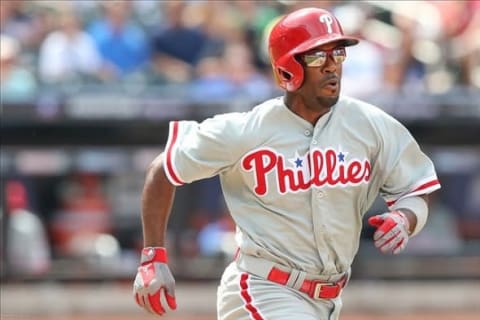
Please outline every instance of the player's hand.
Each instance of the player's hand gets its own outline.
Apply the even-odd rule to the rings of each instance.
[[[133,290],[134,297],[138,305],[150,312],[157,315],[163,315],[166,311],[166,305],[172,310],[176,310],[175,289],[175,281],[167,264],[168,261],[166,249],[161,247],[149,247],[142,250],[141,261],[134,283]]]
[[[409,221],[401,211],[394,211],[378,215],[373,216],[368,219],[369,224],[377,228],[373,236],[375,246],[383,253],[390,253],[397,254],[404,250],[407,244],[409,237]]]

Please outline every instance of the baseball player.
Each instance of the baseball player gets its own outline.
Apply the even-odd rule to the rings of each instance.
[[[330,12],[315,8],[304,8],[286,15],[275,24],[269,36],[269,53],[277,82],[285,91],[284,96],[265,101],[248,112],[217,115],[200,123],[193,121],[171,121],[166,150],[155,159],[149,167],[143,192],[142,211],[144,247],[134,286],[134,297],[139,305],[152,313],[160,315],[176,308],[174,280],[168,266],[168,256],[165,247],[165,231],[176,187],[219,174],[226,202],[237,227],[236,238],[238,249],[235,260],[226,269],[218,286],[217,317],[222,320],[270,319],[337,320],[342,305],[341,293],[348,281],[351,264],[358,249],[363,216],[379,194],[384,198],[390,211],[371,217],[369,223],[376,227],[373,244],[382,252],[396,254],[404,249],[409,239],[420,231],[425,224],[428,215],[427,194],[440,188],[433,164],[403,125],[377,107],[340,94],[342,63],[346,58],[346,47],[357,44],[359,40],[344,35],[339,22]]]

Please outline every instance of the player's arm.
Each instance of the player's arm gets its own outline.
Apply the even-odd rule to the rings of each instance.
[[[166,176],[163,166],[163,156],[159,154],[150,165],[147,171],[142,197],[142,224],[144,243],[144,247],[164,247],[167,225],[173,202],[176,188],[170,182]]]
[[[380,139],[379,144],[380,148],[378,157],[380,158],[382,177],[382,183],[380,193],[389,208],[389,212],[371,217],[368,222],[377,228],[373,236],[375,245],[382,253],[392,253],[396,254],[404,250],[409,239],[419,233],[425,225],[428,217],[428,199],[426,195],[440,188],[440,184],[437,177],[433,163],[423,151],[405,126],[390,116],[384,114],[376,124]]]
[[[156,315],[163,315],[166,311],[167,306],[172,310],[176,309],[175,290],[175,281],[168,266],[168,261],[167,252],[165,248],[165,238],[167,225],[174,198],[175,188],[169,181],[166,176],[163,166],[163,157],[161,154],[152,162],[147,171],[142,197],[142,222],[144,245],[141,256],[141,262],[134,283],[134,288],[133,292],[135,300],[139,306]]]

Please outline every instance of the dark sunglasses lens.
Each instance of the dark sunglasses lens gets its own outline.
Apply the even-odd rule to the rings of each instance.
[[[317,67],[321,66],[325,63],[326,59],[326,54],[323,52],[317,52],[316,54],[306,55],[303,58],[304,61],[307,66],[312,67]]]
[[[333,50],[332,55],[336,63],[342,63],[346,58],[346,50],[343,48],[340,48]]]

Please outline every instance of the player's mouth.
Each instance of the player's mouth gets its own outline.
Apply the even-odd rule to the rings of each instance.
[[[324,86],[328,89],[332,90],[336,90],[338,89],[339,81],[335,79],[334,79],[327,81],[325,85]]]
[[[338,78],[335,76],[330,76],[329,78],[322,82],[321,87],[323,89],[325,89],[332,93],[336,93],[339,89],[340,82]]]

